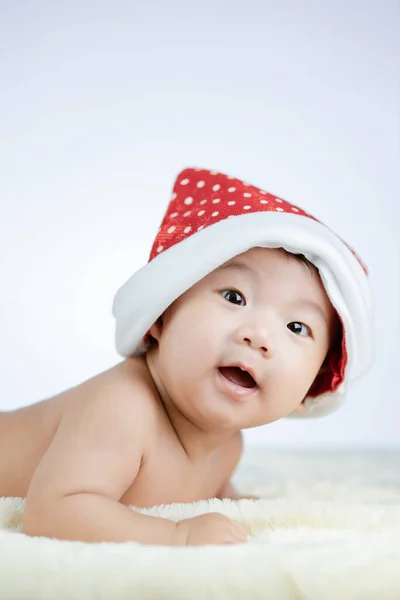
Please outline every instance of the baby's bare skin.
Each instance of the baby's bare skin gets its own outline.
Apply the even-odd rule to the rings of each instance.
[[[246,253],[247,261],[237,272],[238,265],[212,272],[179,297],[149,329],[154,343],[143,358],[131,358],[80,385],[53,398],[18,411],[0,414],[0,495],[25,496],[24,530],[27,534],[90,541],[134,541],[167,545],[182,544],[235,543],[246,540],[246,530],[220,513],[210,513],[175,523],[131,510],[128,506],[144,507],[218,497],[238,498],[228,482],[242,451],[241,429],[263,425],[305,408],[303,400],[325,362],[331,344],[335,338],[335,314],[320,279],[302,265],[271,249],[267,254],[256,248]],[[246,401],[234,399],[215,367],[249,360],[257,374]],[[304,324],[292,307],[292,299],[300,288],[320,310],[303,313],[310,325]],[[244,288],[252,301],[237,304],[227,301],[222,291]],[[256,292],[247,272],[251,267],[263,284]],[[301,325],[301,336],[288,327],[296,322]],[[244,302],[247,295],[236,292]]]
[[[215,497],[223,490],[237,464],[241,450],[241,435],[234,436],[226,443],[196,461],[187,456],[169,420],[144,359],[136,357],[128,359],[87,381],[54,397],[14,411],[0,413],[0,496],[27,497],[37,503],[40,496],[46,504],[52,496],[81,491],[101,493],[127,506],[147,507],[176,502],[189,502]],[[123,453],[118,445],[106,440],[108,430],[110,436],[123,439],[129,429],[136,438],[126,443],[132,444],[132,453],[125,445]],[[113,462],[118,467],[123,460],[126,466],[123,474],[117,473],[113,482]],[[57,431],[62,423],[64,433],[56,443]],[[86,419],[90,410],[95,410],[96,418]],[[121,423],[121,433],[115,430]],[[79,424],[86,430],[81,432]]]

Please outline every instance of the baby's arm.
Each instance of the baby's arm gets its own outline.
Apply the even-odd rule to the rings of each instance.
[[[260,499],[260,497],[253,495],[241,495],[232,483],[231,478],[233,473],[236,469],[242,456],[243,450],[243,436],[241,431],[235,438],[232,447],[229,448],[227,469],[228,468],[229,479],[223,483],[223,484],[217,495],[217,498],[222,499],[226,498],[231,500],[252,499]]]
[[[119,500],[131,485],[139,471],[148,425],[148,409],[143,399],[136,398],[131,382],[105,382],[100,378],[98,384],[92,380],[89,386],[90,399],[79,402],[79,398],[75,398],[70,410],[63,417],[53,441],[36,469],[27,494],[24,516],[24,531],[29,535],[95,542],[102,541],[135,541],[147,544],[173,544],[177,525],[169,520],[141,514],[121,504]]]
[[[217,497],[220,499],[224,499],[225,498],[233,500],[250,499],[260,499],[260,497],[255,495],[241,495],[230,480],[219,493]]]

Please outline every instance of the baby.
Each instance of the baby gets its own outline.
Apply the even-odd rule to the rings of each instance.
[[[124,360],[116,366],[56,396],[18,410],[0,413],[0,496],[26,496],[23,524],[26,535],[85,541],[135,541],[146,544],[176,545],[225,544],[246,542],[247,532],[240,524],[218,513],[210,513],[177,522],[145,515],[131,508],[215,498],[240,499],[230,480],[243,451],[242,430],[267,424],[284,417],[319,417],[335,410],[343,402],[346,383],[360,376],[369,368],[372,358],[372,301],[366,270],[354,251],[329,229],[300,208],[241,181],[213,171],[186,168],[175,181],[174,192],[151,251],[149,263],[133,275],[116,294],[113,307],[116,324],[116,348]]]

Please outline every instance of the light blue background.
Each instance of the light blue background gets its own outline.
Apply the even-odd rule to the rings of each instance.
[[[376,361],[370,372],[352,386],[345,406],[328,418],[305,422],[285,420],[246,432],[247,441],[275,446],[400,446],[399,350],[400,263],[399,223],[400,107],[399,77],[400,31],[399,4],[394,1],[266,1],[228,2],[205,0],[201,2],[0,2],[0,123],[0,406],[7,409],[30,403],[77,384],[120,361],[113,347],[114,324],[110,310],[115,290],[145,262],[168,201],[175,176],[184,166],[203,166],[240,177],[308,210],[352,245],[368,265],[376,303]]]

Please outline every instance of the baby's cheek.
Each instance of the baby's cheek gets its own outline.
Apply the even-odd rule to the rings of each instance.
[[[285,400],[291,404],[295,404],[303,399],[306,395],[315,378],[316,374],[309,361],[302,361],[296,362],[294,360],[284,375],[282,373],[281,384],[285,394]]]

